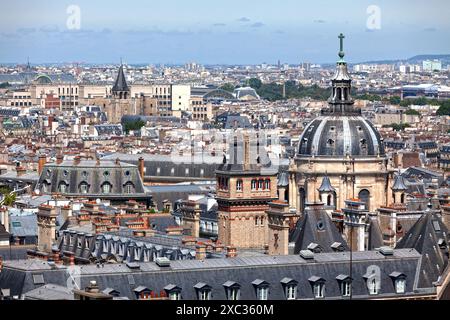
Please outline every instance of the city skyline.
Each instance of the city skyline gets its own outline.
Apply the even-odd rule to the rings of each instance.
[[[184,2],[176,0],[164,4],[139,1],[124,3],[91,3],[82,0],[75,3],[64,1],[44,1],[37,5],[21,1],[5,4],[1,14],[0,45],[5,49],[0,54],[0,63],[21,63],[29,59],[34,63],[56,63],[77,61],[88,63],[111,63],[120,61],[121,56],[129,64],[146,63],[179,64],[192,61],[204,64],[250,64],[283,62],[294,64],[306,61],[317,63],[331,63],[335,61],[334,47],[336,34],[343,31],[346,35],[346,46],[351,53],[347,58],[349,62],[362,62],[371,60],[404,59],[421,54],[450,54],[450,44],[442,40],[450,29],[450,25],[445,16],[447,3],[436,0],[424,4],[417,1],[376,2],[364,1],[349,5],[348,1],[326,4],[318,0],[314,4],[295,1],[284,1],[282,5],[270,0],[262,2],[248,1],[244,5],[233,0],[223,3],[209,3],[205,1]],[[74,17],[73,4],[79,13],[78,24],[70,26]]]

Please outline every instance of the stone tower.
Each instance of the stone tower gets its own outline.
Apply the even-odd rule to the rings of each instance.
[[[37,214],[38,236],[38,246],[37,250],[41,252],[51,252],[52,246],[56,239],[56,219],[58,215],[55,207],[48,205],[41,205]]]
[[[118,74],[115,82],[112,88],[112,93],[114,98],[121,100],[130,98],[130,89],[126,81],[126,78],[124,73],[123,64],[119,67],[119,69]]]
[[[352,251],[365,251],[365,228],[366,224],[365,222],[369,211],[365,207],[365,203],[357,199],[345,200],[345,208],[342,209],[344,217],[344,233],[346,237],[346,240],[349,246]]]
[[[218,213],[218,239],[222,244],[239,248],[254,248],[263,249],[268,242],[268,228],[267,217],[268,203],[277,199],[277,169],[273,168],[267,155],[259,144],[259,138],[247,133],[239,132],[233,135],[230,148],[230,156],[228,160],[224,156],[224,163],[216,170]]]

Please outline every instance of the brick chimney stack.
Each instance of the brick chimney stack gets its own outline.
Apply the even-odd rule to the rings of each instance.
[[[138,165],[139,173],[141,177],[141,178],[144,182],[145,167],[144,164],[145,164],[143,156],[142,158],[141,156],[138,160]]]
[[[80,163],[81,159],[81,157],[79,156],[75,156],[73,161],[73,165],[78,165]]]
[[[40,156],[39,154],[38,165],[38,172],[39,176],[41,174],[46,163],[46,156],[45,154],[41,154]]]
[[[226,249],[227,250],[226,255],[227,258],[233,258],[237,256],[237,254],[236,247],[231,246],[227,246]]]
[[[196,260],[205,260],[206,258],[206,246],[203,244],[200,243],[196,245]]]
[[[58,154],[56,157],[56,164],[58,164],[58,165],[62,163],[64,158],[65,157],[61,154]]]

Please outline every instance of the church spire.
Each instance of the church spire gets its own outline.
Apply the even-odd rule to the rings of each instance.
[[[121,61],[121,65],[120,65],[117,77],[113,87],[112,88],[112,94],[120,99],[127,99],[129,95],[130,89],[126,81],[126,78],[124,72],[122,61],[122,58]]]

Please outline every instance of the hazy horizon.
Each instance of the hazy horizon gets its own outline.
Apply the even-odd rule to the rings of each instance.
[[[401,0],[359,1],[343,0],[331,3],[324,0],[318,0],[313,3],[295,0],[236,1],[172,0],[161,2],[134,0],[123,2],[78,0],[74,2],[70,1],[43,0],[31,3],[25,0],[18,0],[13,2],[4,3],[0,16],[0,47],[0,63],[24,63],[28,59],[34,64],[82,62],[89,64],[101,64],[119,62],[121,57],[128,64],[182,64],[193,61],[202,64],[244,65],[266,63],[275,65],[279,59],[282,63],[297,64],[302,62],[331,63],[337,60],[338,44],[337,35],[342,31],[346,36],[344,47],[347,61],[351,63],[369,61],[407,59],[415,55],[430,54],[450,54],[450,22],[447,17],[450,7],[450,3],[444,0],[412,1]],[[79,9],[78,25],[72,29],[68,23],[75,12],[67,9],[72,5]],[[375,16],[378,27],[373,28],[369,21]],[[369,9],[375,4],[379,10],[379,15]]]

